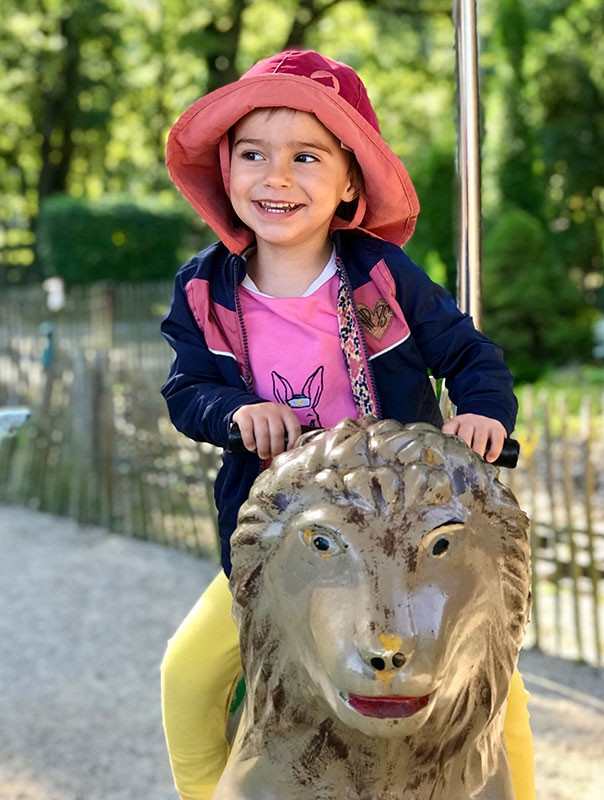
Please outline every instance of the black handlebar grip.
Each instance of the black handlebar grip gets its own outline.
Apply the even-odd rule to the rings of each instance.
[[[520,448],[519,442],[511,438],[505,438],[502,450],[499,456],[493,463],[494,466],[510,468],[511,469],[517,466]],[[227,449],[228,452],[245,452],[246,449],[243,443],[239,427],[236,423],[232,423],[229,430]],[[306,426],[302,426],[302,433],[320,430],[320,429]],[[284,444],[287,448],[288,440],[287,432],[284,432]]]
[[[246,449],[243,443],[240,431],[238,424],[233,422],[230,426],[226,450],[229,452],[245,452]],[[317,431],[322,429],[302,425],[301,430],[302,434],[312,431]],[[284,445],[287,449],[288,441],[288,436],[287,431],[284,431]]]
[[[518,441],[509,437],[504,440],[503,448],[497,459],[493,462],[490,462],[495,466],[512,469],[517,466],[520,450],[520,445]]]

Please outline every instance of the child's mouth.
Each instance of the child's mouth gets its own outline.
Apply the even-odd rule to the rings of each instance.
[[[277,216],[278,215],[288,215],[298,210],[301,206],[301,204],[282,202],[255,201],[255,204],[265,213]]]

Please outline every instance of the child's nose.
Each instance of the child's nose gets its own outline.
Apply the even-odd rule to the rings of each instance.
[[[264,178],[264,185],[273,188],[285,188],[291,186],[293,181],[292,170],[290,165],[287,160],[273,159],[267,163]]]

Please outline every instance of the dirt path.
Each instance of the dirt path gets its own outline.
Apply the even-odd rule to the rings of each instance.
[[[0,506],[0,643],[0,800],[175,800],[163,739],[159,706],[159,666],[166,641],[216,571],[216,566],[163,547],[79,526],[74,522],[18,508]],[[522,655],[521,668],[532,697],[532,715],[538,775],[538,800],[602,800],[604,793],[604,671],[529,652]]]

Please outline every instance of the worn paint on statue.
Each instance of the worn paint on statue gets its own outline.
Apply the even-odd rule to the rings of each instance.
[[[422,423],[404,427],[394,421],[347,420],[330,430],[305,435],[295,450],[279,456],[255,483],[232,540],[233,568],[231,583],[247,688],[245,710],[227,767],[214,796],[218,800],[429,800],[514,800],[502,731],[508,687],[526,625],[530,602],[528,520],[509,491],[497,479],[497,470],[470,451],[461,440]]]

